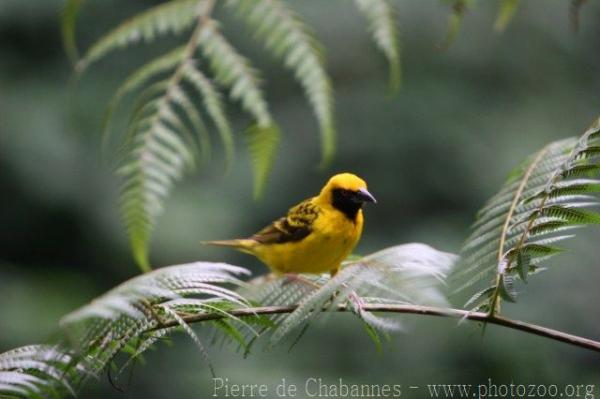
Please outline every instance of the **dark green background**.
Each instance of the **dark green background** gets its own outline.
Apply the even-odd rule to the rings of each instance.
[[[237,159],[229,173],[224,175],[221,151],[216,147],[210,164],[179,186],[169,200],[154,237],[151,258],[156,267],[198,260],[224,261],[266,271],[255,259],[223,249],[200,247],[198,241],[248,235],[282,213],[292,204],[317,192],[331,173],[350,170],[365,178],[379,203],[366,209],[366,228],[357,252],[363,253],[404,242],[424,242],[443,250],[457,253],[479,206],[500,187],[509,169],[550,140],[579,135],[600,113],[600,4],[591,1],[582,9],[580,33],[570,31],[568,0],[525,0],[504,35],[492,32],[498,1],[481,1],[466,15],[459,39],[447,52],[436,49],[443,39],[449,7],[438,1],[398,0],[404,82],[397,97],[387,97],[385,61],[372,44],[364,20],[350,1],[294,0],[293,7],[315,30],[327,49],[328,69],[334,81],[339,139],[338,155],[328,171],[317,170],[320,150],[316,123],[298,84],[249,37],[239,20],[230,18],[221,6],[216,11],[230,40],[264,72],[265,88],[274,116],[283,128],[283,141],[265,197],[261,202],[252,201],[252,181],[242,133],[237,134]],[[126,73],[186,36],[115,53],[89,70],[73,91],[69,91],[70,68],[59,38],[59,0],[0,1],[0,331],[0,352],[24,344],[43,342],[55,332],[60,317],[136,273],[117,209],[117,179],[112,175],[110,158],[100,152],[100,127],[106,103]],[[595,384],[600,390],[600,361],[598,354],[515,331],[490,326],[483,337],[479,326],[448,320],[406,317],[406,334],[395,335],[379,354],[357,322],[342,314],[314,327],[290,354],[286,345],[266,353],[258,348],[247,360],[227,348],[209,350],[218,374],[236,383],[261,382],[274,386],[283,378],[302,385],[308,377],[321,377],[332,383],[342,376],[347,383],[402,384],[404,397],[426,397],[424,390],[408,391],[408,385],[455,383],[540,384]],[[518,303],[503,307],[507,315],[592,338],[600,339],[598,242],[600,232],[590,227],[568,245],[574,250],[554,260],[550,270],[531,279]],[[103,375],[81,397],[209,397],[212,377],[189,339],[176,335],[174,347],[161,346],[148,356],[148,365],[136,367],[126,396],[112,389]],[[88,1],[77,30],[83,48],[123,18],[155,3],[146,1]],[[230,112],[239,133],[249,121],[234,105]]]

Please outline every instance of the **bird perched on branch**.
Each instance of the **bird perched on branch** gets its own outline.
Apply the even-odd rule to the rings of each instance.
[[[366,202],[377,202],[368,190],[365,181],[355,175],[343,172],[332,177],[317,196],[305,200],[290,209],[285,217],[280,218],[250,237],[240,239],[202,242],[205,244],[230,247],[256,256],[274,272],[279,274],[290,273],[303,273],[320,274],[328,271],[332,276],[336,274],[342,262],[351,252],[360,238],[363,227],[363,218],[362,205]]]

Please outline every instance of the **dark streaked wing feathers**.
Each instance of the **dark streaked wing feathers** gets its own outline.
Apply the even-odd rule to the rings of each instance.
[[[252,236],[251,239],[264,244],[286,243],[287,242],[300,241],[310,234],[312,230],[312,225],[319,213],[319,208],[310,201],[313,199],[307,199],[289,210],[287,216],[279,219]]]

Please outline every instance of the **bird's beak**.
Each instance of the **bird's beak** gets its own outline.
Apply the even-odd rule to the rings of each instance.
[[[373,195],[368,191],[364,188],[362,188],[357,191],[357,199],[362,202],[368,202],[377,203],[377,202]]]

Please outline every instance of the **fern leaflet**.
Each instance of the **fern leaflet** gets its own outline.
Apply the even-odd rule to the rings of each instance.
[[[79,57],[76,41],[76,23],[78,15],[85,0],[65,0],[61,15],[61,30],[63,45],[66,53],[72,63],[75,64]]]
[[[268,109],[268,105],[261,90],[257,72],[250,66],[249,61],[237,52],[219,31],[216,21],[205,21],[199,41],[199,45],[203,55],[209,62],[216,80],[224,86],[229,88],[232,99],[239,101],[243,109],[252,116],[255,122],[248,130],[250,152],[252,161],[254,177],[254,191],[255,197],[259,197],[263,191],[269,173],[272,165],[273,156],[279,139],[279,128],[275,123]]]
[[[500,5],[500,9],[494,25],[494,29],[499,32],[503,32],[512,19],[517,9],[519,4],[519,0],[502,0]]]
[[[176,0],[160,4],[130,18],[103,36],[88,49],[78,65],[79,70],[85,69],[92,63],[102,58],[117,48],[123,48],[141,40],[150,42],[161,36],[170,33],[178,34],[190,28],[198,17],[205,14],[209,5],[207,0]]]
[[[242,17],[254,28],[257,38],[264,42],[265,46],[275,57],[283,60],[287,68],[291,69],[302,86],[319,122],[321,134],[322,164],[326,166],[331,160],[335,150],[335,134],[332,87],[330,79],[326,72],[323,52],[321,46],[305,24],[281,0],[265,0],[251,1],[229,0],[228,4],[237,9],[237,14]]]
[[[369,22],[369,28],[377,45],[387,59],[389,64],[389,83],[392,94],[399,89],[401,81],[401,69],[399,49],[397,19],[394,7],[386,0],[355,0],[361,12],[365,14]]]

